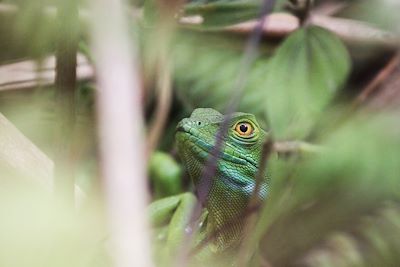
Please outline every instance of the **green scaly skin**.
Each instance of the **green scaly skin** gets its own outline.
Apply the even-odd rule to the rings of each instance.
[[[244,212],[256,186],[255,178],[257,173],[263,144],[268,136],[266,132],[260,128],[254,115],[246,113],[234,113],[231,118],[228,131],[217,164],[215,175],[212,179],[210,190],[204,205],[205,219],[200,236],[213,239],[212,246],[212,251],[217,252],[232,250],[237,246],[242,237],[244,222]],[[197,190],[202,186],[200,181],[202,173],[214,145],[216,136],[225,116],[215,110],[207,108],[200,108],[193,111],[191,116],[182,120],[177,127],[176,139],[179,155],[185,166]],[[188,225],[190,214],[190,208],[194,206],[195,200],[187,194],[170,197],[164,200],[159,200],[151,205],[150,212],[153,222],[160,222],[170,215],[172,217],[167,235],[167,241],[170,247],[178,248],[177,243],[183,240],[179,233]],[[249,123],[254,129],[251,135],[245,137],[238,134],[234,127],[239,123]],[[261,201],[266,197],[268,188],[268,180],[266,176],[259,187],[258,197]]]
[[[227,135],[217,165],[216,174],[213,178],[209,194],[205,206],[208,211],[207,232],[216,232],[216,244],[223,248],[234,246],[241,237],[243,225],[242,215],[255,188],[256,183],[255,179],[262,151],[262,146],[267,136],[266,132],[259,127],[254,115],[245,113],[234,113],[231,119]],[[176,140],[180,156],[186,168],[196,187],[201,186],[200,178],[215,141],[217,133],[225,117],[215,110],[201,108],[193,111],[191,117],[182,120],[177,127]],[[251,124],[254,130],[251,136],[245,137],[239,135],[235,130],[236,125],[243,122]],[[263,199],[267,192],[267,178],[261,185],[259,195]]]

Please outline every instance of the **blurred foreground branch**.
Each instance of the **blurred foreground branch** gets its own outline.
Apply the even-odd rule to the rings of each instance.
[[[55,81],[58,122],[55,126],[55,184],[58,192],[63,192],[66,198],[73,200],[74,190],[75,176],[72,144],[76,118],[75,97],[77,86],[77,56],[79,37],[79,21],[78,0],[71,0],[67,2],[61,1],[58,2],[57,20],[59,33],[57,37],[56,60],[56,74]]]
[[[311,14],[308,24],[323,27],[333,32],[345,42],[349,44],[360,45],[364,44],[381,46],[388,48],[396,48],[400,42],[400,37],[392,33],[383,30],[370,24],[360,21],[327,16],[323,15]],[[268,23],[263,29],[263,37],[284,38],[300,27],[300,21],[293,15],[285,13],[274,13],[268,16]],[[253,31],[257,24],[257,20],[251,20],[249,21],[222,28],[221,31],[239,34],[248,35]],[[180,20],[181,26],[186,27],[198,26],[202,24],[202,18],[199,16],[194,16],[192,17],[185,17]]]
[[[92,0],[91,5],[94,14],[91,21],[93,54],[96,61],[98,96],[97,94],[97,111],[99,127],[101,165],[107,204],[108,220],[110,227],[111,251],[115,267],[130,267],[134,266],[147,267],[151,266],[150,247],[146,209],[147,200],[145,147],[141,97],[141,82],[139,81],[138,64],[132,45],[132,41],[129,37],[128,23],[123,11],[123,1]]]
[[[151,51],[151,57],[155,57],[150,61],[154,60],[156,77],[156,85],[157,103],[153,118],[149,128],[148,147],[148,157],[156,148],[161,137],[167,121],[171,105],[172,97],[172,88],[173,80],[172,67],[172,58],[169,54],[169,51],[171,43],[171,37],[173,36],[175,29],[175,20],[174,16],[179,10],[182,4],[180,0],[176,1],[160,1],[156,6],[157,13],[159,13],[158,18],[154,20],[155,26],[155,30],[150,39],[154,40],[153,46],[155,46],[148,50]]]
[[[0,162],[1,166],[5,166],[11,169],[18,174],[24,177],[33,179],[34,183],[39,185],[51,191],[53,187],[53,169],[54,165],[52,161],[26,137],[9,121],[0,112]]]

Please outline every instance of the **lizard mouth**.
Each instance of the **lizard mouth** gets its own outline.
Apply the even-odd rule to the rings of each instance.
[[[184,135],[187,141],[191,143],[192,146],[200,149],[204,152],[209,155],[213,155],[217,159],[221,158],[222,159],[234,163],[247,166],[251,166],[256,172],[258,168],[254,161],[245,157],[240,157],[240,155],[234,155],[226,153],[223,148],[219,151],[215,151],[214,145],[206,142],[200,138],[195,134],[195,129],[188,129],[184,127],[180,126],[176,129],[177,133]],[[196,154],[200,154],[199,153],[195,151]]]

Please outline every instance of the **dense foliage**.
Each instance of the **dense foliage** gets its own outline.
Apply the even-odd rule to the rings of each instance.
[[[189,2],[146,0],[125,2],[124,8],[130,24],[129,38],[137,51],[145,125],[148,139],[134,141],[150,147],[142,157],[148,161],[149,197],[153,200],[193,190],[193,186],[176,154],[174,135],[177,122],[191,113],[196,107],[211,107],[223,113],[232,109],[255,114],[278,151],[268,151],[266,167],[270,178],[270,194],[259,210],[257,220],[238,251],[240,258],[238,265],[251,266],[400,266],[400,214],[399,203],[400,147],[399,94],[400,64],[398,57],[399,19],[394,12],[400,5],[394,1],[325,1],[195,0]],[[92,46],[89,4],[83,1],[0,0],[0,111],[7,123],[0,124],[0,174],[0,266],[111,266],[109,236],[107,224],[110,220],[105,213],[104,183],[101,178],[97,126],[95,75],[80,75],[79,66],[96,64]],[[73,47],[75,37],[77,52],[90,63],[78,62],[77,85],[72,93],[72,100],[60,91],[60,79],[54,84],[54,75],[62,75],[53,62],[64,55],[60,40],[70,40]],[[54,162],[56,191],[51,194],[40,187],[44,180]],[[78,207],[72,204],[73,194],[64,179],[84,192]],[[260,12],[266,3],[272,7],[263,9],[270,15],[260,32]],[[79,6],[78,22],[68,16],[57,15],[57,9],[74,13]],[[155,258],[163,242],[154,242]],[[284,147],[288,140],[301,145],[294,147]],[[46,154],[36,154],[30,141]],[[8,124],[9,119],[27,138],[20,136],[20,132]],[[136,214],[138,220],[145,220],[147,214]],[[163,237],[163,229],[157,229],[158,239]],[[12,65],[22,61],[29,65]]]

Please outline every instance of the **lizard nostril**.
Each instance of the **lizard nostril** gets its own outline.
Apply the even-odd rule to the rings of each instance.
[[[201,124],[200,120],[198,123],[197,121],[198,126],[202,125]]]

